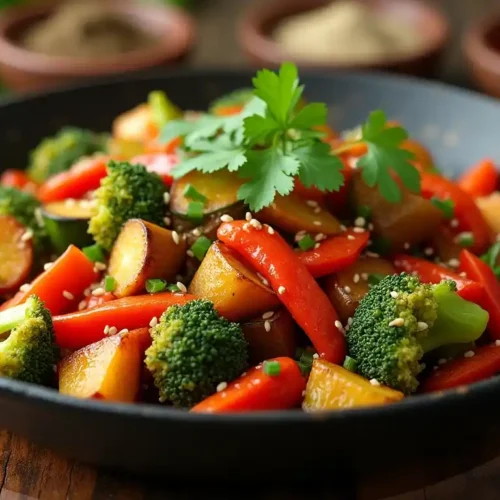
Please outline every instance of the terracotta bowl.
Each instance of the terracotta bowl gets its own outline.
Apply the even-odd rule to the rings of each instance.
[[[421,76],[432,76],[437,68],[440,56],[449,36],[449,25],[447,19],[438,9],[418,0],[371,0],[370,4],[379,12],[414,24],[426,42],[421,50],[410,55],[396,59],[362,63],[353,63],[331,60],[324,64],[295,58],[286,53],[272,37],[273,29],[284,19],[320,7],[329,2],[325,0],[265,0],[254,5],[244,14],[239,27],[239,40],[242,48],[251,63],[257,66],[277,66],[284,60],[292,61],[303,67],[339,69],[373,69],[393,71]]]
[[[474,81],[480,89],[493,96],[500,97],[500,12],[474,22],[473,22],[468,30],[464,39],[464,50],[468,63],[470,72]]]
[[[33,91],[66,84],[75,80],[87,79],[154,68],[177,62],[187,54],[194,44],[195,34],[194,20],[182,10],[172,7],[149,6],[125,0],[105,0],[111,10],[123,14],[132,21],[157,37],[157,42],[151,47],[97,60],[92,58],[75,58],[45,55],[26,50],[17,42],[24,31],[35,23],[47,17],[57,7],[57,3],[48,5],[7,9],[0,17],[0,77],[7,86],[17,91]]]

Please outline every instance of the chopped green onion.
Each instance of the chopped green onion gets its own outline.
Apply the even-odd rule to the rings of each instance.
[[[206,254],[212,243],[211,240],[204,236],[200,236],[196,241],[191,247],[190,249],[198,260],[202,261]]]
[[[363,217],[365,219],[370,219],[372,213],[372,209],[370,206],[364,205],[362,205],[357,208],[357,213],[359,217]]]
[[[307,375],[311,371],[314,358],[314,352],[310,350],[304,350],[304,351],[300,357],[298,364],[300,369],[303,374],[303,375]]]
[[[180,292],[180,291],[179,287],[175,284],[171,284],[166,287],[169,292],[175,293]]]
[[[371,244],[369,248],[369,250],[376,253],[380,255],[386,255],[390,250],[392,246],[392,242],[387,238],[383,237],[379,237],[373,239]]]
[[[349,356],[346,356],[345,360],[344,361],[343,367],[348,370],[355,373],[357,369],[357,361]]]
[[[106,292],[114,292],[115,289],[117,284],[115,279],[111,276],[106,276],[105,279],[104,283],[104,287]]]
[[[152,294],[162,292],[167,288],[167,282],[161,279],[148,279],[145,286],[147,292]]]
[[[277,361],[264,361],[263,364],[263,370],[266,375],[273,376],[277,376],[279,375],[281,371],[281,367],[279,362]]]
[[[308,234],[307,234],[297,242],[300,249],[305,251],[308,250],[312,249],[315,245],[316,243],[314,239]]]
[[[207,200],[207,198],[193,187],[191,184],[188,184],[185,189],[184,192],[184,196],[194,201],[205,203]]]
[[[105,260],[105,255],[103,249],[98,245],[96,244],[91,246],[85,247],[82,250],[83,252],[86,256],[91,262],[104,262]]]
[[[481,260],[487,263],[490,268],[492,268],[497,277],[500,277],[500,267],[496,265],[500,255],[500,240],[491,246],[486,253],[481,256]]]
[[[187,213],[188,218],[194,221],[202,221],[203,217],[204,205],[200,202],[196,202],[192,201],[194,202],[190,202],[188,206]]]
[[[474,246],[475,241],[474,236],[471,232],[462,232],[464,233],[460,233],[457,237],[457,241],[458,243],[461,247],[468,248]]]
[[[369,274],[368,279],[368,281],[367,279],[369,285],[374,286],[378,284],[385,276],[381,274],[377,273],[371,273],[373,274]]]
[[[430,201],[435,206],[440,210],[441,210],[444,215],[447,219],[452,219],[454,216],[454,211],[455,205],[454,201],[450,199],[442,200],[436,197],[432,197]]]

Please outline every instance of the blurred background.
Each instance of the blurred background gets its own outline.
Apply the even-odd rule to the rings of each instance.
[[[500,3],[496,0],[338,0],[87,0],[56,1],[26,0],[0,0],[0,85],[5,89],[16,92],[39,90],[73,81],[162,67],[217,67],[274,66],[284,59],[293,60],[301,66],[331,70],[340,69],[388,70],[480,89],[500,97]]]

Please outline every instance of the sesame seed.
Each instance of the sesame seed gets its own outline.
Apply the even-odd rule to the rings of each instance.
[[[128,334],[129,332],[129,330],[125,328],[125,329],[120,330],[118,333],[118,335],[122,336]]]
[[[355,236],[354,236],[350,234],[347,236],[348,241],[349,240],[354,240],[356,239]]]
[[[353,281],[355,284],[359,282],[360,280],[360,276],[357,272],[353,277]]]
[[[270,322],[266,320],[264,323],[264,327],[267,333],[268,332],[271,330],[271,324]]]
[[[369,231],[373,231],[374,229],[374,224],[370,222],[367,226]]]
[[[403,246],[405,250],[406,248],[406,250],[410,249],[410,244],[407,242],[405,242]]]
[[[284,294],[286,290],[284,286],[279,286],[278,291],[279,294],[282,295]]]
[[[467,274],[464,270],[464,272],[460,272],[459,275],[460,277],[467,278]]]
[[[104,288],[100,287],[98,288],[97,288],[92,291],[92,295],[95,296],[101,296],[105,294],[106,293]]]
[[[399,293],[395,291],[391,291],[390,294],[391,297],[393,298],[397,298],[399,295]]]
[[[318,359],[319,358],[319,354],[318,353],[314,353],[312,357],[315,359]]]
[[[345,230],[346,232],[347,228],[345,225],[341,224],[340,226],[340,230],[344,232]]]
[[[241,385],[239,383],[235,383],[234,386],[235,389],[240,389],[241,387]]]
[[[434,249],[430,247],[428,247],[424,249],[424,253],[426,256],[430,256],[434,253]]]
[[[320,243],[316,243],[313,248],[316,249],[317,249],[322,245]]]
[[[111,335],[116,335],[118,331],[118,329],[116,327],[112,326],[109,329],[108,334]]]
[[[340,330],[343,330],[343,326],[341,322],[338,320],[336,320],[334,324],[335,324],[336,328]]]
[[[267,226],[267,228],[268,234],[273,235],[275,232],[274,228],[270,227],[272,226]]]
[[[318,202],[314,200],[308,200],[307,199],[306,204],[311,207],[316,207],[318,206]]]
[[[45,264],[44,265],[43,267],[45,271],[47,271],[53,267],[54,263],[53,262],[49,262]]]
[[[189,257],[194,257],[194,253],[190,250],[187,250],[186,253]]]
[[[234,220],[230,215],[226,214],[225,214],[221,216],[220,219],[223,222],[230,222]]]
[[[262,224],[256,219],[252,218],[249,223],[250,223],[250,225],[254,227],[254,228],[258,230],[262,229]]]
[[[73,300],[75,299],[74,295],[70,292],[66,290],[65,289],[62,293],[63,297],[67,299],[68,300]]]
[[[94,266],[97,271],[105,271],[107,269],[107,265],[104,263],[100,262],[96,262],[95,261]]]
[[[361,277],[364,281],[368,280],[368,276],[369,277],[368,273],[364,272],[365,273],[361,273]]]
[[[252,218],[252,216],[251,212],[246,212],[245,219],[247,219],[245,220],[249,222]]]
[[[21,292],[25,292],[29,291],[30,287],[30,284],[23,284],[19,289]]]
[[[379,386],[381,385],[379,381],[376,379],[370,379],[370,384],[374,386]]]
[[[269,283],[267,279],[263,277],[260,273],[257,273],[257,275],[264,285],[269,285]]]
[[[89,297],[91,295],[91,291],[90,289],[86,289],[83,294],[85,297]]]
[[[166,226],[169,226],[171,223],[171,218],[166,216],[166,217],[163,218],[163,221]]]
[[[458,219],[454,218],[455,219],[451,219],[450,224],[451,227],[453,228],[457,228],[459,226],[459,222]]]
[[[359,233],[364,233],[365,231],[365,229],[361,227],[354,227],[353,230],[354,232]]]
[[[84,300],[82,300],[78,305],[78,309],[79,311],[84,310],[87,306],[87,302]]]
[[[110,327],[108,326],[110,325],[106,325],[104,328],[103,333],[106,335],[108,335]]]
[[[495,343],[496,346],[500,346],[500,339],[498,340],[496,340]]]
[[[368,257],[375,258],[379,258],[380,256],[379,254],[374,252],[368,251],[366,253],[367,258]]]
[[[34,214],[36,221],[39,227],[44,227],[45,225],[45,221],[44,221],[41,209],[39,207],[35,209]]]
[[[199,228],[196,228],[192,230],[192,233],[193,235],[198,237],[201,236],[201,232]]]
[[[448,261],[448,265],[451,267],[458,268],[460,265],[459,259],[453,258]]]
[[[163,199],[165,204],[167,204],[171,201],[170,200],[171,197],[169,192],[165,192],[163,195]]]
[[[318,220],[314,221],[313,220],[313,224],[316,226],[320,226],[322,225],[321,221],[316,221]]]
[[[319,242],[325,239],[326,237],[323,233],[319,233],[314,237],[316,238],[314,238],[316,242]]]
[[[464,354],[464,358],[470,358],[474,356],[475,355],[474,351],[468,350],[470,351],[465,352]]]
[[[448,361],[444,358],[440,358],[438,361],[438,365],[442,365],[446,363]]]
[[[344,286],[344,291],[348,294],[352,293],[351,292],[351,288],[348,286]]]
[[[305,230],[302,230],[296,233],[294,238],[297,243],[299,241],[305,236],[306,232]]]
[[[315,208],[314,208],[313,212],[316,214],[320,213],[321,212],[321,208],[319,206]]]
[[[179,288],[180,292],[185,293],[187,293],[187,289],[185,285],[181,282],[180,281],[176,283],[177,287]]]
[[[417,327],[418,331],[423,331],[428,329],[428,324],[425,322],[417,322]]]
[[[252,381],[253,385],[258,385],[262,382],[261,381],[260,379],[256,379]]]
[[[179,244],[180,240],[179,234],[175,231],[172,231],[172,238],[175,244]]]
[[[32,239],[33,237],[33,231],[29,229],[25,231],[21,237],[21,240],[22,242],[26,242]]]
[[[354,222],[354,225],[358,227],[364,227],[366,224],[366,219],[363,217],[357,217]]]
[[[274,316],[274,311],[268,311],[263,314],[262,315],[262,319],[266,320],[269,319]]]
[[[353,322],[353,318],[351,317],[349,317],[347,321],[347,324],[350,326],[352,323]]]
[[[152,329],[153,328],[156,326],[157,326],[158,322],[158,318],[156,317],[154,317],[150,320],[149,325]]]
[[[389,326],[399,327],[404,326],[405,322],[406,321],[402,318],[397,318],[393,320],[389,323]]]
[[[250,225],[248,223],[244,223],[242,227],[244,231],[249,232],[250,228]]]

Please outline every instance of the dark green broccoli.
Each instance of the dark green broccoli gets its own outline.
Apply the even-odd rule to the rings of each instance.
[[[108,176],[101,181],[101,186],[95,193],[97,204],[95,215],[91,219],[89,225],[89,232],[100,246],[106,250],[110,250],[124,223],[131,219],[138,218],[164,227],[164,218],[166,209],[164,200],[165,186],[161,178],[155,173],[148,172],[144,166],[111,161],[108,165]]]
[[[153,342],[146,352],[146,365],[152,374],[160,395],[160,401],[170,401],[177,407],[189,408],[210,395],[216,392],[218,384],[231,381],[243,372],[247,365],[247,344],[240,326],[218,316],[211,301],[203,300],[196,300],[181,306],[172,306],[162,316],[157,326],[152,329]]]
[[[33,232],[33,241],[35,249],[38,253],[44,252],[47,248],[48,244],[48,239],[40,213],[40,202],[32,195],[12,187],[4,187],[0,186],[0,215],[9,215],[13,217],[25,227]]]
[[[53,324],[50,312],[45,308],[43,302],[33,294],[24,304],[7,309],[0,313],[0,333],[4,339],[0,343],[0,376],[7,377],[37,384],[50,384],[54,375],[54,368],[57,361],[59,352],[55,344]]]
[[[78,160],[82,157],[94,154],[100,152],[106,152],[107,146],[108,136],[104,134],[97,134],[91,131],[74,127],[65,127],[58,132],[55,136],[46,138],[30,153],[30,164],[27,171],[31,180],[40,183],[44,181],[49,177],[53,175],[67,170]]]
[[[436,285],[422,284],[417,277],[403,273],[399,275],[387,276],[371,289],[361,301],[346,334],[349,355],[358,361],[358,373],[370,379],[374,379],[407,394],[414,392],[418,385],[417,375],[425,368],[421,361],[424,354],[444,345],[473,342],[479,338],[486,328],[489,317],[487,312],[477,305],[461,298],[456,292],[456,284],[452,281],[444,281]]]

